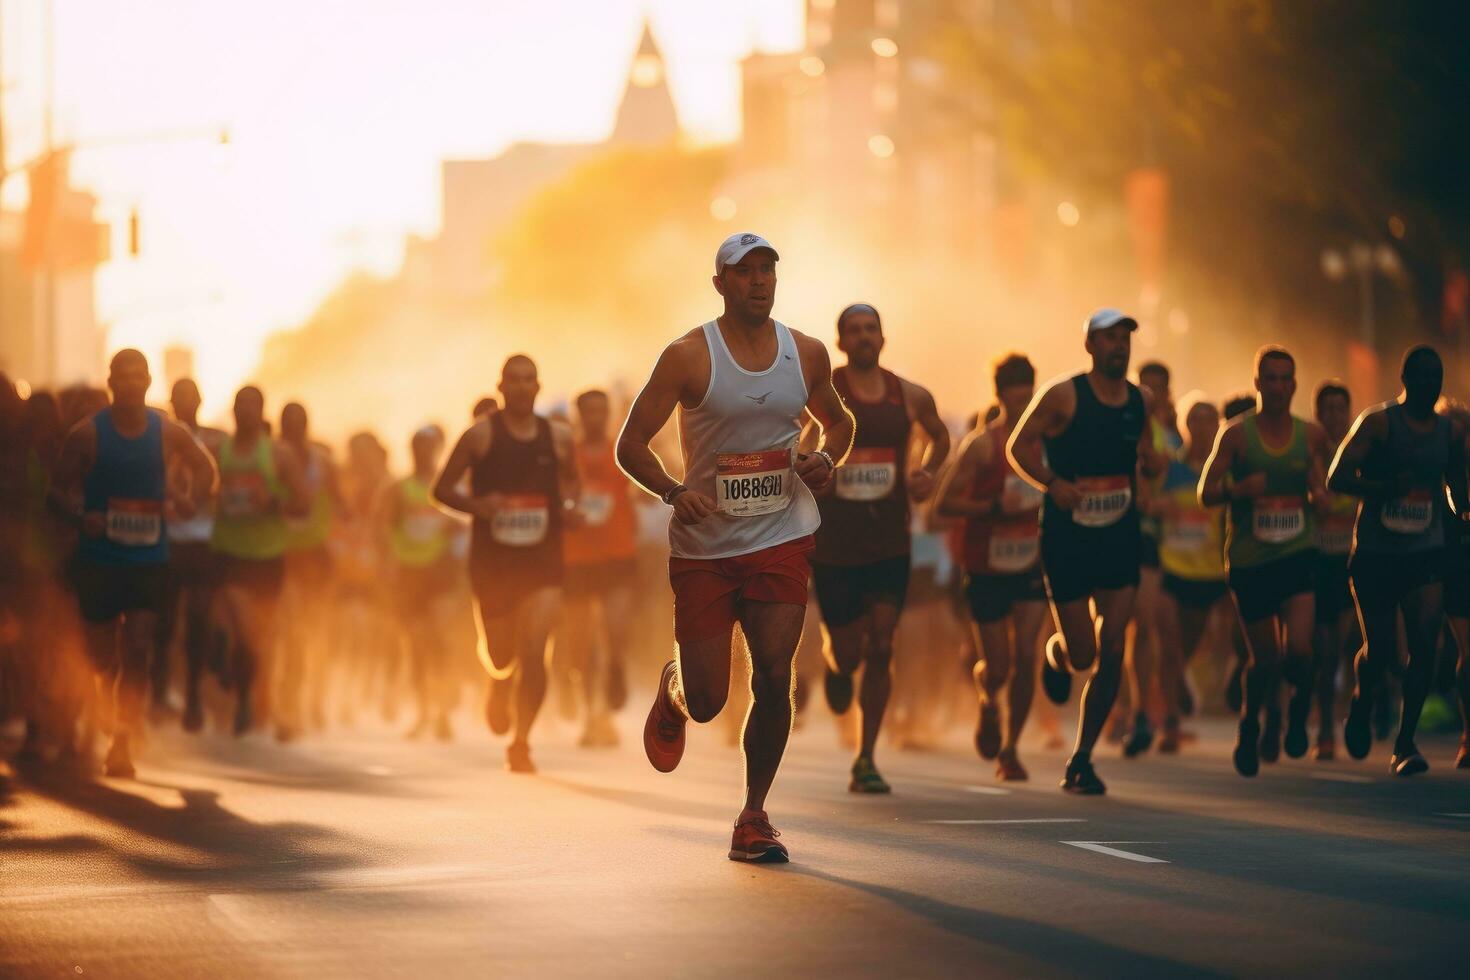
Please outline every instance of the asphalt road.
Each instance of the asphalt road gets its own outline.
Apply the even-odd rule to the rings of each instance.
[[[537,754],[539,777],[503,772],[500,747],[478,729],[449,746],[408,743],[392,733],[341,734],[280,748],[266,739],[156,735],[133,781],[72,782],[28,774],[0,778],[0,975],[33,977],[364,976],[663,976],[1202,975],[1463,976],[1470,923],[1470,773],[1451,770],[1452,742],[1424,741],[1434,771],[1410,782],[1391,778],[1381,751],[1368,764],[1283,761],[1249,782],[1230,771],[1226,724],[1204,724],[1202,741],[1181,757],[1121,761],[1113,748],[1098,758],[1108,797],[1073,799],[1056,789],[1062,753],[1030,749],[1031,783],[998,787],[958,733],[945,750],[880,756],[893,796],[857,798],[846,793],[846,755],[818,719],[796,735],[769,807],[794,856],[789,866],[745,866],[724,857],[738,804],[741,763],[716,726],[691,732],[691,750],[674,775],[652,772],[631,736],[640,718],[626,717],[623,749],[578,751],[571,729],[548,724]]]

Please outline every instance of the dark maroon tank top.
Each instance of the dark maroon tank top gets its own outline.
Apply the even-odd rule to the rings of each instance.
[[[471,491],[477,497],[493,493],[505,495],[505,505],[492,522],[477,518],[472,523],[470,568],[473,579],[483,583],[511,583],[518,587],[538,587],[561,582],[563,569],[562,508],[557,460],[549,421],[538,416],[535,437],[527,442],[516,439],[509,431],[501,414],[491,416],[492,440],[489,452],[471,466]]]
[[[909,504],[905,483],[908,447],[912,426],[904,400],[900,378],[883,369],[884,393],[878,401],[864,401],[854,395],[845,366],[833,370],[833,385],[855,417],[856,434],[852,452],[838,471],[832,492],[818,499],[821,518],[813,561],[835,565],[861,565],[905,555],[910,551]]]

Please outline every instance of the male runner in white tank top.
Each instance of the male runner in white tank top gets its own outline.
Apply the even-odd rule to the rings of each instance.
[[[713,284],[724,300],[724,314],[668,345],[633,405],[617,446],[618,462],[631,479],[672,506],[670,577],[675,596],[675,635],[678,659],[665,664],[645,730],[645,749],[656,770],[672,772],[683,754],[686,721],[710,722],[728,697],[732,631],[738,620],[750,652],[752,704],[742,736],[746,778],[746,804],[735,824],[731,860],[784,861],[789,857],[763,807],[784,751],[792,722],[792,664],[804,621],[813,534],[821,520],[811,490],[824,488],[851,446],[854,424],[832,383],[826,346],[771,319],[778,255],[766,239],[749,233],[730,236],[717,251]],[[649,444],[678,406],[685,482],[671,477]],[[803,456],[795,450],[807,414],[822,428],[822,448]]]

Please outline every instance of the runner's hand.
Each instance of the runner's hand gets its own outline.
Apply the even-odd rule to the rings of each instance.
[[[921,503],[928,499],[934,489],[934,476],[929,470],[923,467],[917,467],[908,474],[906,482],[912,501]]]
[[[832,483],[835,471],[829,466],[825,457],[813,453],[799,455],[795,464],[795,472],[812,491],[819,491],[825,489]]]
[[[675,518],[682,523],[690,525],[699,523],[717,511],[715,502],[708,497],[693,490],[685,490],[673,498],[672,505]]]
[[[492,521],[498,512],[504,505],[504,495],[497,493],[491,493],[481,497],[473,498],[471,502],[471,510],[474,516],[487,521]]]
[[[197,514],[197,508],[195,502],[190,494],[185,493],[174,497],[170,502],[175,516],[181,520],[190,520]]]
[[[90,538],[101,538],[106,532],[106,515],[101,512],[86,512],[82,514],[81,531],[84,536]]]
[[[1235,482],[1231,489],[1231,496],[1248,499],[1253,499],[1265,495],[1267,488],[1267,477],[1265,472],[1257,472]]]
[[[1073,482],[1057,477],[1052,480],[1047,489],[1047,493],[1052,499],[1056,506],[1065,511],[1070,511],[1076,508],[1082,501],[1082,493]]]

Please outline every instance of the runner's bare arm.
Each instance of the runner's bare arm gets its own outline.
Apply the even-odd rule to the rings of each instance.
[[[174,421],[164,419],[164,440],[166,453],[183,464],[191,474],[191,487],[196,488],[194,494],[196,500],[200,495],[197,488],[204,488],[203,497],[212,497],[218,491],[219,477],[218,470],[213,457],[189,431]]]
[[[1389,488],[1388,481],[1363,478],[1361,467],[1371,451],[1387,432],[1387,418],[1381,408],[1368,408],[1361,413],[1342,442],[1328,472],[1327,485],[1333,492],[1371,499],[1380,499],[1386,495]]]
[[[1244,444],[1244,431],[1238,420],[1231,422],[1219,431],[1215,444],[1202,472],[1198,490],[1199,499],[1202,505],[1208,507],[1220,505],[1228,501],[1229,497],[1223,485]],[[1238,485],[1230,492],[1239,495],[1243,485]]]
[[[311,511],[312,500],[303,469],[296,455],[283,445],[278,443],[273,445],[273,449],[277,473],[287,492],[287,497],[282,503],[281,509],[283,513],[295,517],[305,516]]]
[[[951,448],[951,438],[948,428],[938,414],[934,398],[927,389],[906,380],[901,380],[905,396],[910,409],[911,416],[927,438],[927,445],[922,464],[912,470],[907,479],[910,495],[914,500],[922,502],[931,496],[938,475],[949,457]]]
[[[702,395],[690,397],[688,335],[666,347],[657,361],[649,379],[634,400],[617,441],[616,456],[620,468],[636,484],[649,493],[660,497],[678,485],[651,447],[651,443],[681,403],[695,404]]]
[[[1330,496],[1326,483],[1326,472],[1330,461],[1327,457],[1328,451],[1328,440],[1325,430],[1316,423],[1307,423],[1307,431],[1310,462],[1308,472],[1309,493],[1310,499],[1319,513],[1326,514],[1330,505]]]
[[[581,498],[582,490],[579,470],[576,464],[573,432],[569,424],[560,420],[551,420],[553,442],[558,464],[559,490],[563,504],[570,502],[574,505],[567,510],[572,510]]]
[[[1007,447],[1010,462],[1020,476],[1038,490],[1052,495],[1057,505],[1069,510],[1081,499],[1075,485],[1058,477],[1045,462],[1043,438],[1060,434],[1070,423],[1076,408],[1075,386],[1069,378],[1049,385],[1035,396],[1017,424]]]
[[[965,437],[958,450],[954,464],[945,472],[935,493],[937,513],[943,517],[970,517],[991,515],[1000,512],[1000,494],[982,498],[972,496],[970,489],[982,461],[994,453],[992,440],[998,436],[987,430],[978,430]]]
[[[86,521],[83,511],[82,480],[95,462],[96,454],[96,434],[93,422],[89,417],[76,424],[63,441],[47,496],[47,504],[53,512],[73,526],[81,528],[93,536],[101,533],[101,516],[97,514],[92,522]],[[88,523],[96,525],[90,528],[86,527]]]
[[[830,359],[825,344],[793,330],[809,394],[806,411],[820,428],[819,446],[813,453],[798,457],[795,468],[796,473],[812,490],[822,490],[833,481],[836,465],[840,465],[851,451],[856,429],[854,417],[832,384]],[[829,467],[827,459],[816,452],[823,452],[835,466]]]
[[[480,419],[464,432],[455,445],[437,478],[432,489],[432,498],[447,509],[471,516],[487,516],[472,495],[465,491],[465,478],[473,464],[484,457],[489,451],[492,439],[492,431],[488,419]]]
[[[1457,420],[1451,419],[1451,439],[1445,481],[1449,490],[1451,503],[1455,514],[1463,520],[1470,519],[1470,480],[1467,480],[1466,432],[1464,426]]]

